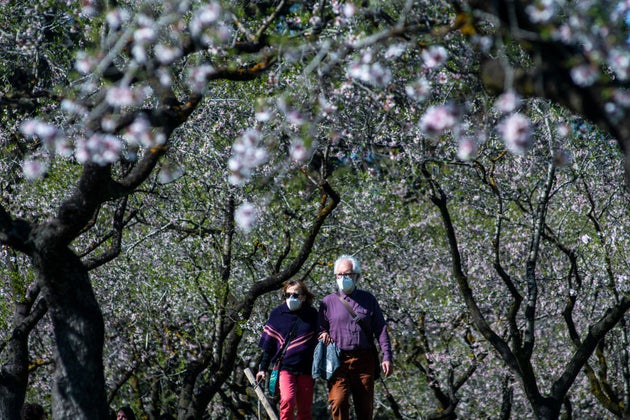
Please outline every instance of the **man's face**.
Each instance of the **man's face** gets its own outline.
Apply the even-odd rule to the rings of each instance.
[[[353,273],[353,271],[352,262],[348,260],[343,260],[338,263],[337,268],[337,275],[345,275]]]

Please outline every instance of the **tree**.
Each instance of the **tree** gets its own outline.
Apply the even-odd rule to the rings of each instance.
[[[217,158],[210,167],[232,182],[234,190],[220,186],[225,202],[214,207],[213,223],[189,216],[194,223],[162,223],[149,232],[188,231],[192,226],[226,244],[217,250],[219,279],[230,279],[230,217],[251,191],[268,188],[267,180],[282,177],[288,187],[306,173],[324,192],[335,203],[331,179],[346,179],[366,192],[379,193],[363,185],[374,176],[389,179],[383,188],[408,189],[408,200],[419,189],[430,187],[448,232],[452,232],[450,195],[466,194],[453,187],[466,178],[451,177],[445,186],[432,171],[461,166],[442,163],[479,157],[481,172],[491,172],[506,149],[518,156],[535,146],[538,100],[521,101],[515,92],[556,102],[601,126],[624,146],[627,141],[627,53],[625,47],[625,6],[608,10],[589,3],[576,8],[544,4],[535,9],[520,2],[374,2],[366,4],[275,1],[266,3],[168,2],[160,5],[84,3],[80,13],[43,11],[37,3],[26,21],[8,20],[6,34],[13,34],[5,60],[18,63],[38,78],[14,79],[6,62],[0,66],[5,90],[0,100],[11,111],[3,116],[3,141],[8,147],[0,217],[0,242],[29,257],[55,330],[57,347],[54,413],[99,419],[105,415],[107,402],[103,369],[103,319],[87,272],[119,256],[124,228],[142,235],[154,221],[141,218],[151,212],[140,202],[129,204],[140,195],[156,203],[163,187],[149,182],[155,174],[163,184],[179,177],[178,153],[189,154],[186,126],[209,116],[216,122],[200,151]],[[595,346],[620,319],[626,301],[622,292],[616,302],[618,313],[593,337],[572,336],[574,344],[584,351],[550,400],[542,398],[530,366],[534,340],[526,336],[522,357],[515,363],[467,293],[465,269],[460,264],[461,243],[446,235],[462,293],[473,323],[518,375],[537,416],[557,415],[559,404]],[[217,357],[199,346],[199,358],[188,360],[188,381],[180,395],[184,404],[180,417],[199,416],[230,374],[240,339],[238,322],[229,321],[216,337],[231,337],[229,351]],[[538,202],[524,199],[516,189],[510,202],[536,223],[536,230],[513,230],[532,238],[530,265],[526,273],[527,308],[538,308],[537,260],[543,238],[558,247],[552,258],[571,262],[571,235],[564,241],[544,229],[551,213],[547,195]],[[249,318],[254,300],[277,287],[285,276],[297,273],[311,250],[277,255],[267,278],[242,291],[246,301],[237,310],[242,321]],[[324,255],[345,244],[372,255],[383,242],[371,216],[357,226],[372,230],[351,239],[340,235],[326,235],[333,243]],[[244,85],[252,104],[233,107],[231,115],[212,115],[212,100],[232,96]],[[225,363],[216,380],[204,379],[197,402],[189,397],[200,374],[223,358]],[[549,189],[555,180],[553,159],[562,159],[564,146],[558,141],[544,158]],[[561,25],[592,18],[596,27],[609,20],[606,30],[585,33],[582,28]],[[98,402],[87,407],[76,385],[84,383]],[[487,177],[480,176],[464,186],[493,188]],[[519,287],[510,287],[508,277],[503,277],[515,302],[521,302]],[[231,303],[229,290],[216,289],[223,306]],[[12,49],[26,35],[33,49]],[[17,16],[28,6],[14,4],[7,10]],[[436,239],[433,250],[442,262],[449,261],[436,250],[445,244]],[[470,221],[471,209],[460,208],[461,219]],[[307,275],[325,275],[316,263]],[[379,272],[393,263],[377,258]],[[511,327],[515,341],[518,330],[514,310]],[[440,403],[454,410],[457,397]],[[529,334],[537,332],[528,309]],[[217,322],[228,321],[217,305]],[[505,90],[496,107],[492,95]],[[15,30],[22,22],[30,25],[27,31]],[[465,244],[479,244],[471,233]],[[67,58],[76,56],[73,73]],[[304,247],[312,246],[314,237],[307,237]],[[31,66],[33,56],[46,58]],[[558,37],[568,27],[571,37]],[[340,208],[338,221],[348,221]],[[31,211],[22,211],[21,197]],[[459,319],[454,312],[447,313],[449,320]],[[577,115],[561,114],[566,122]],[[235,140],[231,150],[222,142]],[[255,257],[249,268],[261,264]],[[490,195],[499,204],[503,197]]]

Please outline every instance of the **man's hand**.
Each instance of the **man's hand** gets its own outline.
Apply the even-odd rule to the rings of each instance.
[[[328,333],[327,332],[323,332],[319,335],[318,339],[324,343],[326,345],[332,343],[332,339]]]
[[[393,367],[391,361],[383,361],[381,364],[382,370],[384,374],[385,377],[389,377],[393,372]]]

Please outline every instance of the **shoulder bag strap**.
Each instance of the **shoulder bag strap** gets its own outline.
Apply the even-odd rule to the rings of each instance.
[[[349,303],[345,300],[338,294],[336,294],[336,295],[341,302],[352,317],[353,321],[355,321],[361,328],[369,342],[373,345],[373,340],[368,333],[367,328],[364,323],[364,320],[360,318],[352,308]]]
[[[278,356],[277,359],[276,363],[279,365],[284,357],[285,354],[289,343],[290,343],[295,335],[298,326],[300,322],[299,316],[294,323],[292,327],[292,328],[287,336]]]

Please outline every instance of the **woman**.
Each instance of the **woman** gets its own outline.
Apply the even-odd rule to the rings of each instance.
[[[256,378],[259,383],[266,378],[266,370],[271,366],[279,366],[280,420],[295,420],[294,411],[297,408],[297,420],[312,420],[312,409],[314,380],[311,375],[314,349],[317,343],[318,319],[317,310],[312,306],[313,296],[304,283],[296,280],[290,280],[285,283],[283,289],[283,296],[286,301],[272,311],[260,337],[259,347],[264,351]]]
[[[131,408],[127,406],[122,406],[124,407],[120,407],[118,411],[116,416],[117,420],[136,420],[136,418],[135,414]]]

